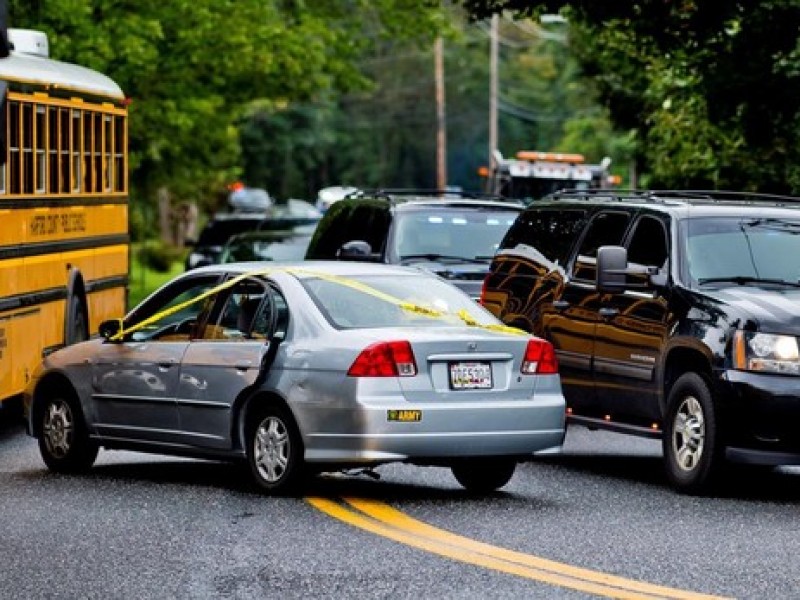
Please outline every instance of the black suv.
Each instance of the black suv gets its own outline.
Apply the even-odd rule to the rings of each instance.
[[[219,262],[225,246],[231,237],[245,232],[305,229],[316,224],[322,216],[321,212],[309,203],[297,200],[289,200],[287,204],[274,205],[263,211],[255,212],[241,211],[216,213],[206,224],[197,241],[186,242],[194,247],[185,260],[185,270],[217,263]]]
[[[305,256],[306,260],[360,260],[417,266],[433,272],[448,280],[477,300],[491,260],[507,230],[524,207],[521,202],[474,196],[460,192],[446,192],[415,190],[392,190],[373,192],[360,191],[355,195],[333,203],[318,225]]]
[[[507,233],[491,266],[482,295],[482,303],[505,322],[551,340],[557,351],[570,423],[662,439],[665,468],[673,487],[688,493],[706,492],[727,461],[763,465],[800,464],[800,199],[729,192],[630,192],[600,190],[559,192],[525,209]]]

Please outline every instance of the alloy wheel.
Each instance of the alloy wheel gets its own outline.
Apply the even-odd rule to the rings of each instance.
[[[672,439],[672,448],[678,467],[684,471],[690,471],[696,468],[703,454],[705,437],[705,426],[703,409],[699,401],[693,396],[688,396],[681,403],[675,415]]]

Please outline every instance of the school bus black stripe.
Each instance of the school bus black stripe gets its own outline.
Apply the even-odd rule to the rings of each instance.
[[[32,308],[9,314],[0,316],[0,323],[10,321],[15,319],[24,317],[41,312],[39,308]]]
[[[86,283],[86,293],[92,293],[120,287],[126,287],[128,284],[128,277],[124,276],[118,276],[114,277],[110,277],[91,281]]]
[[[130,242],[128,234],[118,235],[97,236],[52,242],[44,242],[0,247],[0,259],[15,258],[21,258],[63,252],[91,249],[116,245],[126,245]]]
[[[128,200],[126,196],[112,197],[78,197],[72,196],[41,198],[13,198],[6,199],[0,198],[0,209],[52,208],[110,205],[124,205],[128,204]]]
[[[51,302],[66,300],[68,293],[66,286],[62,287],[52,288],[29,293],[10,296],[0,299],[0,312],[22,308],[33,307]],[[123,276],[98,279],[90,281],[86,283],[86,289],[87,293],[93,293],[115,288],[120,287],[125,287],[128,282],[128,278]],[[17,313],[13,315],[6,315],[6,318],[15,318],[29,313]]]

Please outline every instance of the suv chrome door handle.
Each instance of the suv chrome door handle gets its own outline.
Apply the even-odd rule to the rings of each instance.
[[[557,300],[553,301],[552,305],[555,309],[560,311],[566,309],[570,307],[570,303],[568,301],[562,300]]]
[[[615,308],[599,308],[599,315],[605,319],[609,319],[619,314],[619,310]]]

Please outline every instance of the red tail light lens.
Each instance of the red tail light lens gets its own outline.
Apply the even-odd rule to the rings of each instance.
[[[390,342],[381,342],[370,345],[361,352],[348,371],[348,376],[355,377],[392,377],[401,376],[408,377],[417,375],[417,368],[414,355],[409,341],[392,341]]]
[[[483,279],[479,303],[480,304],[485,306],[485,301],[488,282],[490,276],[488,273]]]
[[[552,344],[542,339],[537,338],[529,340],[521,367],[522,374],[553,374],[558,372],[558,368],[557,359]]]

